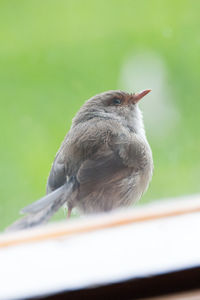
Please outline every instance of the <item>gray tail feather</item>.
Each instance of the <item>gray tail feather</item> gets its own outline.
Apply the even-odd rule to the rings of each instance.
[[[29,214],[18,220],[6,229],[6,231],[13,231],[20,230],[36,226],[45,223],[58,211],[61,206],[65,203],[72,192],[73,188],[73,182],[70,181],[61,187],[30,205],[26,207],[21,211]]]
[[[20,213],[24,214],[29,213],[34,214],[41,211],[41,210],[47,206],[48,206],[52,203],[54,203],[55,199],[62,196],[64,192],[65,186],[64,184],[63,186],[62,186],[50,193],[46,195],[38,200],[23,208],[20,212]]]

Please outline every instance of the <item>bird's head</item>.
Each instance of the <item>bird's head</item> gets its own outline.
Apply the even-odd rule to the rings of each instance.
[[[129,94],[120,90],[113,90],[98,94],[91,98],[83,105],[74,119],[74,123],[78,123],[86,121],[95,117],[107,119],[116,119],[123,123],[124,125],[129,127],[133,129],[137,129],[137,126],[143,126],[141,113],[138,107],[138,103],[144,96],[148,94],[151,90],[145,90],[141,92]]]

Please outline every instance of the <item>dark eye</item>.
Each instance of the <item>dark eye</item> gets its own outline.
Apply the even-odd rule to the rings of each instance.
[[[114,98],[112,101],[113,104],[116,105],[120,105],[121,104],[121,100],[118,98]]]

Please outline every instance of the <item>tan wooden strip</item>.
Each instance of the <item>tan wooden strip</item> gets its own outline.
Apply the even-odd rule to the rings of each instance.
[[[52,223],[46,226],[41,226],[34,229],[23,230],[18,232],[2,234],[0,237],[0,248],[4,247],[20,245],[20,244],[36,242],[52,239],[66,237],[78,234],[86,233],[98,230],[113,228],[118,226],[122,226],[134,223],[149,221],[155,220],[163,218],[172,217],[193,213],[200,212],[200,196],[198,199],[192,200],[177,201],[175,204],[172,200],[168,203],[149,206],[126,210],[120,211],[114,213],[100,214],[96,216],[69,221],[54,223]]]
[[[172,294],[165,296],[161,296],[150,298],[145,298],[140,300],[200,300],[200,290],[195,290],[193,291],[188,292],[184,292],[173,294]]]

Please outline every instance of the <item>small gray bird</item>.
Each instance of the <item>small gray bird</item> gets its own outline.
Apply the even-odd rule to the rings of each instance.
[[[80,109],[73,120],[71,128],[64,140],[56,156],[51,169],[47,185],[47,195],[26,207],[21,211],[27,215],[8,228],[14,230],[31,227],[48,221],[53,214],[62,206],[66,203],[68,208],[68,216],[70,216],[71,212],[74,207],[78,208],[81,212],[86,214],[110,211],[116,208],[127,206],[138,201],[147,188],[151,179],[153,170],[153,162],[151,150],[146,138],[143,124],[142,115],[138,106],[138,101],[151,91],[147,90],[136,94],[129,94],[119,90],[101,93],[88,100]]]

